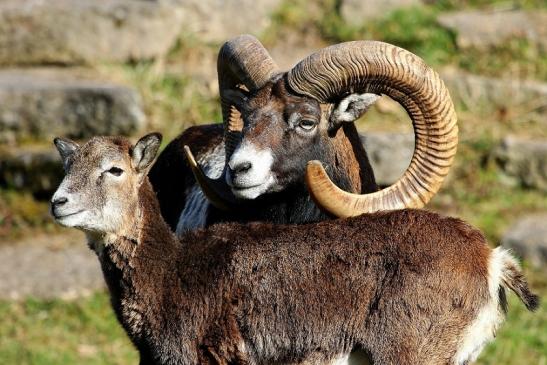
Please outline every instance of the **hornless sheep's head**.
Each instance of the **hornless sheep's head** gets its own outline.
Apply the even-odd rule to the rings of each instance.
[[[57,222],[63,226],[76,228],[88,233],[101,235],[106,234],[124,234],[131,230],[133,219],[138,212],[138,193],[158,150],[161,140],[161,135],[153,133],[143,137],[133,147],[125,137],[94,137],[81,146],[67,139],[57,138],[53,141],[61,156],[65,172],[65,177],[51,199],[51,213]]]
[[[252,199],[264,193],[282,190],[292,183],[302,180],[305,170],[309,193],[322,208],[338,216],[348,216],[374,211],[423,206],[437,191],[451,164],[457,147],[457,123],[454,108],[447,90],[437,74],[415,55],[402,49],[382,42],[368,41],[348,42],[325,48],[307,57],[285,74],[280,72],[268,53],[256,38],[244,34],[229,41],[220,50],[218,62],[219,85],[225,129],[226,165],[223,181],[209,179],[200,170],[188,149],[187,154],[196,177],[210,201],[217,206],[227,208],[235,198]],[[314,160],[334,161],[333,150],[342,148],[339,128],[358,119],[381,94],[386,94],[401,104],[408,112],[415,130],[415,152],[409,167],[403,176],[393,186],[378,192],[361,195],[344,192],[333,184],[320,163]]]

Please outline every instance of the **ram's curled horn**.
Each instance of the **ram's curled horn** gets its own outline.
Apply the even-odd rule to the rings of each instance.
[[[263,46],[254,36],[248,35],[240,35],[226,42],[221,48],[218,55],[217,68],[221,101],[222,112],[225,129],[226,159],[228,160],[237,144],[243,127],[243,122],[240,113],[230,99],[227,94],[235,89],[244,87],[248,91],[252,91],[260,88],[270,80],[279,70],[277,66],[269,54]]]
[[[390,187],[374,193],[361,195],[345,192],[334,185],[319,162],[314,160],[308,164],[306,179],[310,193],[317,204],[327,211],[339,217],[346,217],[371,212],[424,206],[438,190],[452,163],[457,148],[458,136],[457,120],[452,101],[446,88],[438,75],[417,56],[403,49],[385,43],[373,41],[354,41],[340,44],[325,48],[306,58],[294,67],[288,74],[288,83],[295,92],[312,97],[323,103],[335,101],[343,95],[350,93],[375,93],[388,95],[404,107],[412,120],[415,136],[415,150],[409,167],[400,179]]]

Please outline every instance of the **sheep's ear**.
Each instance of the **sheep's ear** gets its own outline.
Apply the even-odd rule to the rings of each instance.
[[[131,156],[133,164],[137,172],[141,173],[146,171],[151,165],[155,158],[161,143],[162,137],[161,133],[151,133],[144,136],[136,143],[131,152]]]
[[[334,130],[340,127],[344,122],[353,122],[363,115],[380,97],[380,95],[369,93],[365,93],[363,94],[351,94],[345,97],[339,102],[335,106],[330,118],[330,130]]]
[[[77,143],[69,139],[57,137],[53,141],[61,157],[64,169],[66,170],[68,166],[70,156],[80,147]]]

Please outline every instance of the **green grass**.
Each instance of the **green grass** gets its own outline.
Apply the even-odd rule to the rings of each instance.
[[[76,302],[28,300],[22,303],[0,302],[0,357],[2,365],[32,365],[77,364],[86,365],[137,364],[138,355],[114,316],[106,293],[97,293],[88,298],[81,299]],[[477,364],[484,365],[490,364],[505,365],[523,364],[532,365],[546,364],[547,359],[547,311],[543,305],[536,314],[526,311],[521,303],[511,293],[508,319],[499,332],[496,341],[488,346]],[[535,287],[545,299],[547,295],[547,287],[544,282],[536,280]],[[545,273],[536,272],[534,277],[543,277]]]
[[[91,297],[75,302],[28,300],[22,303],[0,302],[0,357],[2,365],[23,365],[38,364],[42,365],[65,364],[99,365],[106,364],[137,364],[137,355],[125,334],[113,315],[107,295],[103,293],[97,293]]]

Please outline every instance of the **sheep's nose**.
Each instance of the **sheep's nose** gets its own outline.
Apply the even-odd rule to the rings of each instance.
[[[242,173],[243,173],[251,169],[252,167],[252,163],[248,161],[243,161],[234,165],[234,166],[230,168],[232,172],[237,173],[235,174]]]
[[[60,197],[53,199],[51,202],[52,208],[54,208],[62,205],[64,204],[69,200],[65,197]]]

